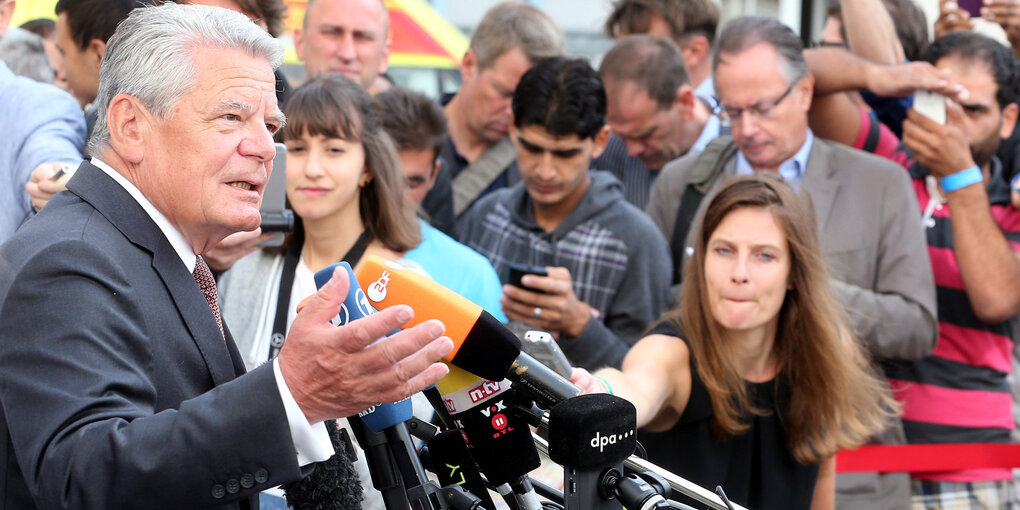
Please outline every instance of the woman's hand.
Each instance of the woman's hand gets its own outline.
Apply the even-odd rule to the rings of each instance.
[[[593,375],[585,369],[574,367],[569,381],[582,390],[580,394],[605,393],[609,392],[606,384],[603,380]]]

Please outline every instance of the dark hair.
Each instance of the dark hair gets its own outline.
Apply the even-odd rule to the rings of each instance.
[[[674,102],[678,89],[684,84],[690,84],[690,77],[679,48],[671,41],[664,38],[646,34],[626,36],[616,43],[602,59],[599,69],[599,74],[604,83],[632,82],[638,85],[652,98],[656,101],[660,109],[669,108]]]
[[[765,43],[773,47],[778,53],[782,67],[781,71],[788,83],[792,83],[806,75],[809,71],[803,55],[803,44],[798,36],[788,27],[775,19],[759,16],[743,16],[732,20],[725,25],[720,33],[717,49],[713,57],[712,68],[714,73],[724,55],[730,55],[740,53],[758,44]]]
[[[359,211],[366,230],[387,248],[397,252],[409,251],[420,243],[420,230],[412,207],[402,198],[406,184],[393,143],[382,128],[379,116],[371,97],[360,85],[338,73],[316,76],[293,91],[284,109],[288,122],[283,131],[283,140],[295,139],[305,135],[337,138],[362,143],[365,155],[365,170],[372,177],[362,189],[359,198]]]
[[[55,21],[47,18],[39,18],[27,21],[19,27],[23,29],[38,35],[44,39],[48,39],[54,36],[55,30]]]
[[[266,31],[275,38],[280,36],[283,32],[284,28],[284,22],[287,12],[287,8],[282,0],[235,0],[238,5],[245,15],[250,15],[253,19],[265,21],[266,27]],[[199,0],[149,0],[156,5],[162,5],[168,3],[174,3],[184,5],[192,4]],[[310,8],[311,0],[305,8]]]
[[[282,0],[237,0],[242,10],[264,21],[267,27],[267,31],[274,37],[279,37],[283,32],[284,28],[284,22],[287,12],[287,7]]]
[[[91,40],[96,39],[107,42],[114,33],[117,27],[128,15],[134,8],[150,5],[150,1],[144,0],[58,0],[55,6],[55,15],[66,14],[72,40],[77,44],[80,49],[85,49]]]
[[[923,11],[919,8],[913,0],[883,0],[884,5],[892,20],[899,40],[906,58],[911,61],[920,61],[929,43],[926,18]],[[828,0],[826,15],[837,18],[842,23],[841,0]],[[847,40],[845,26],[841,26],[841,35],[844,41]]]
[[[955,57],[967,61],[982,62],[989,68],[997,84],[996,99],[1001,109],[1016,102],[1018,93],[1017,87],[1020,80],[1020,65],[1017,58],[1009,48],[986,36],[969,31],[958,31],[939,37],[930,45],[924,55],[924,59],[933,65],[939,60],[946,57]]]
[[[423,94],[401,86],[395,86],[375,96],[383,128],[393,140],[398,151],[431,149],[437,158],[447,135],[446,119],[442,110],[436,102]]]
[[[606,95],[600,78],[584,58],[551,57],[537,61],[522,77],[513,95],[512,106],[514,124],[518,129],[527,126],[540,126],[554,136],[560,136],[576,134],[582,138],[593,138],[605,124],[606,108]]]
[[[622,34],[648,33],[653,15],[658,15],[669,25],[674,42],[680,44],[683,38],[695,35],[704,35],[710,44],[713,42],[720,17],[720,11],[713,0],[617,0],[605,24],[605,30],[608,37],[615,38]]]

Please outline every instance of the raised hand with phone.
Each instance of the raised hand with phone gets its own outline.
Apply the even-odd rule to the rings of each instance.
[[[582,333],[593,315],[592,307],[577,298],[574,292],[572,280],[569,270],[563,267],[547,267],[545,276],[536,272],[520,273],[519,284],[513,282],[503,287],[504,294],[500,301],[509,319],[518,321],[548,332],[557,337],[577,338]]]
[[[922,113],[915,107],[909,110],[903,125],[903,143],[911,150],[918,161],[930,170],[933,176],[940,178],[975,166],[966,129],[964,109],[957,102],[943,98],[945,123],[941,125],[938,121]]]

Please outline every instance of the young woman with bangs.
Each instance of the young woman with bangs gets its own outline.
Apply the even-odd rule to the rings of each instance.
[[[304,298],[315,293],[314,273],[342,260],[354,267],[367,255],[378,255],[419,271],[422,267],[401,257],[420,242],[420,231],[411,205],[403,198],[406,184],[396,150],[383,128],[370,96],[350,79],[338,74],[315,77],[293,91],[283,111],[288,119],[282,135],[287,148],[285,196],[295,215],[295,228],[281,247],[259,250],[239,260],[219,280],[222,313],[248,370],[275,358],[296,315],[296,307]],[[365,488],[364,502],[352,502],[362,509],[380,509],[384,506],[378,492],[368,489],[370,479],[363,453],[354,465]],[[262,508],[286,508],[278,492],[261,496]]]

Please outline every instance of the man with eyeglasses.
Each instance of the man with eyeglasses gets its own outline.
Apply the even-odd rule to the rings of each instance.
[[[808,127],[808,111],[811,106],[814,78],[805,64],[801,42],[791,30],[772,18],[742,17],[728,23],[720,35],[713,66],[716,89],[720,103],[719,113],[729,119],[733,135],[712,142],[702,154],[686,156],[667,165],[653,187],[647,212],[681,255],[674,259],[676,275],[680,276],[683,261],[692,251],[689,235],[691,222],[707,201],[702,200],[730,176],[762,171],[778,172],[813,203],[826,259],[831,270],[832,286],[854,329],[853,334],[868,347],[875,360],[918,360],[932,352],[936,337],[934,282],[930,264],[923,255],[927,249],[917,218],[917,200],[906,175],[895,163],[815,137]],[[906,508],[909,503],[909,480],[905,474],[857,473],[837,476],[837,508]],[[899,423],[876,438],[883,443],[903,443],[904,437]],[[646,448],[655,448],[654,438],[643,439]]]
[[[712,112],[713,104],[698,94],[692,83],[680,49],[670,40],[652,34],[624,36],[603,58],[598,72],[604,83],[608,101],[607,122],[614,133],[604,155],[594,160],[592,168],[608,170],[623,182],[628,201],[640,208],[646,207],[653,179],[666,163],[691,151],[702,151],[711,140],[729,131]],[[614,142],[623,146],[625,150],[611,150]]]

